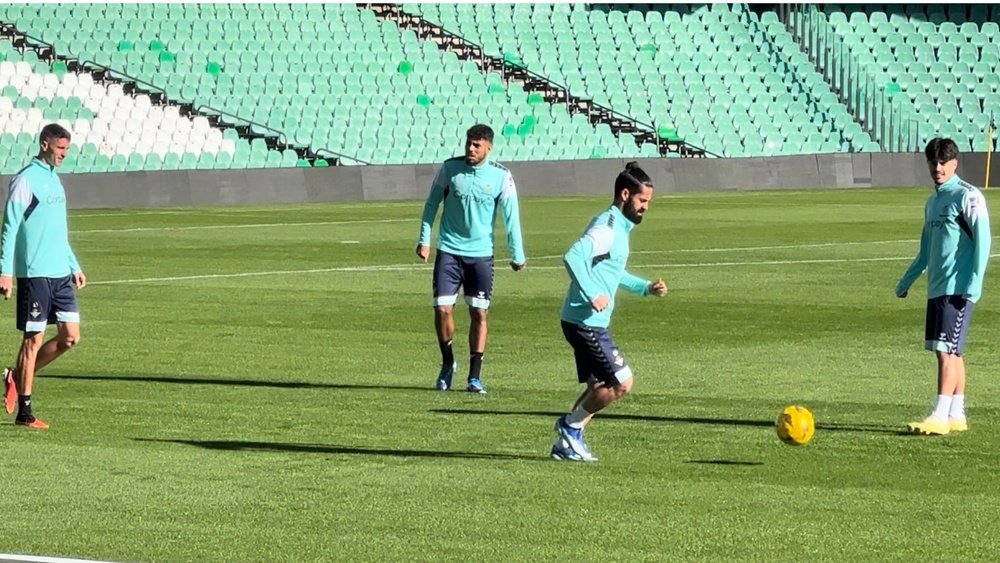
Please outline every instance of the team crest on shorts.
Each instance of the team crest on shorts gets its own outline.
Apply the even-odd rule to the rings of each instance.
[[[613,357],[613,361],[616,365],[620,367],[624,364],[624,360],[617,349],[612,350]]]
[[[34,318],[36,318],[40,316],[40,307],[38,302],[37,301],[32,303],[30,311],[30,316]]]

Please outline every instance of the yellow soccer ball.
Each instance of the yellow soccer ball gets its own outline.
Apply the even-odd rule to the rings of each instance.
[[[780,440],[786,444],[798,446],[805,445],[811,440],[815,432],[815,426],[813,414],[807,408],[800,406],[789,406],[782,411],[776,421],[776,432]]]

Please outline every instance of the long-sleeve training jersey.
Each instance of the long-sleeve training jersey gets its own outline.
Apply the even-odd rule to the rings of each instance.
[[[431,231],[439,206],[443,200],[443,207],[438,237],[438,250],[465,257],[491,257],[494,252],[494,227],[497,208],[502,211],[509,250],[514,263],[524,264],[526,259],[522,241],[517,194],[513,178],[509,170],[500,164],[487,160],[477,166],[469,166],[461,156],[445,161],[436,175],[424,207],[418,244],[430,245]]]
[[[651,282],[625,271],[630,250],[629,236],[635,224],[626,218],[617,207],[613,206],[592,220],[581,238],[574,243],[564,256],[564,263],[571,281],[561,312],[561,318],[568,322],[598,328],[608,328],[614,308],[616,291],[619,287],[638,295],[648,295]],[[608,305],[602,312],[595,311],[590,303],[600,294],[608,296],[610,300]]]
[[[69,243],[66,199],[64,189],[53,166],[35,158],[11,180],[9,191],[4,210],[2,234],[0,238],[0,274],[24,278],[58,278],[82,271]]]
[[[896,294],[902,296],[922,273],[927,270],[929,299],[945,295],[961,295],[973,302],[978,301],[981,295],[984,276],[991,249],[991,232],[988,213],[984,197],[980,190],[955,175],[950,180],[935,188],[935,192],[926,202],[924,214],[925,220],[920,241],[919,252],[897,285]]]

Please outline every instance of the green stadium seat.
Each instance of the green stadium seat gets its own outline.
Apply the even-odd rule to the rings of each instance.
[[[110,159],[107,165],[107,172],[125,172],[128,168],[128,158],[120,154],[115,154]]]

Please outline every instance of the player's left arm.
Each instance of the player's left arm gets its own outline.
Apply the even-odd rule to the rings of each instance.
[[[523,245],[519,212],[519,206],[515,182],[511,173],[507,172],[503,188],[498,200],[503,216],[508,248],[511,254],[511,262],[517,271],[527,263]]]
[[[981,288],[991,249],[991,232],[986,202],[981,192],[975,190],[967,193],[964,197],[962,215],[972,234],[972,241],[974,245],[974,250],[969,281],[969,286],[964,296],[969,299],[978,299],[979,290],[976,288]]]
[[[81,289],[86,286],[87,279],[71,246],[67,244],[68,255],[71,272],[77,289]]]
[[[626,271],[619,282],[620,288],[635,294],[644,296],[651,295],[664,296],[667,292],[667,287],[664,281],[660,279],[655,282],[646,279]]]

